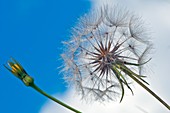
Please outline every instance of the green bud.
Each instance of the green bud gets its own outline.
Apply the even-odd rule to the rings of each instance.
[[[34,83],[34,82],[33,78],[29,76],[25,70],[15,59],[11,58],[10,62],[9,60],[8,62],[8,66],[4,65],[4,67],[10,71],[12,73],[18,78],[27,86],[29,86]]]
[[[34,79],[31,77],[27,75],[23,78],[24,85],[25,84],[27,86],[29,86],[34,83]]]

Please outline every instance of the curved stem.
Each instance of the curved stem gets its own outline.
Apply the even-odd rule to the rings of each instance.
[[[151,90],[144,84],[141,82],[145,82],[146,83],[143,79],[139,79],[141,78],[139,77],[133,72],[125,66],[121,65],[118,66],[120,66],[119,69],[120,69],[130,77],[141,86],[146,90],[153,96],[158,100],[166,107],[169,109],[167,110],[170,110],[170,106],[164,101],[155,93]]]
[[[133,75],[129,74],[130,77],[134,80],[146,90],[158,100],[166,107],[170,110],[170,106],[164,101],[155,93],[151,90],[145,85],[135,77]]]
[[[33,84],[30,85],[31,87],[37,91],[50,99],[63,106],[71,110],[76,113],[81,113],[81,112],[64,103],[57,99],[49,95],[42,90],[33,83]]]

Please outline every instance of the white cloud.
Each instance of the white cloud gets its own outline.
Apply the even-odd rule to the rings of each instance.
[[[126,95],[123,100],[122,103],[116,102],[112,102],[103,104],[99,103],[87,103],[80,100],[80,97],[75,94],[73,90],[71,90],[67,91],[65,95],[61,96],[56,96],[56,98],[60,98],[63,101],[84,113],[113,113],[111,112],[118,113],[135,113],[133,112],[140,113],[168,113],[168,110],[163,106],[155,99],[143,89],[139,86],[136,86],[134,89],[135,95],[133,96],[130,94]],[[41,113],[72,113],[71,111],[51,101],[48,101],[42,108],[40,112]]]
[[[151,62],[151,66],[153,73],[150,74],[148,80],[150,84],[151,89],[154,91],[165,100],[166,100],[166,102],[170,104],[170,98],[169,81],[170,77],[169,73],[170,67],[169,65],[170,51],[170,2],[157,0],[158,1],[136,0],[118,0],[120,1],[114,0],[93,0],[92,2],[94,7],[99,6],[107,1],[110,5],[112,1],[115,4],[125,5],[127,8],[133,11],[138,14],[142,15],[143,18],[149,23],[151,27],[150,28],[153,33],[152,35],[154,38],[153,37],[153,42],[155,46],[155,52],[153,56],[153,60]],[[118,113],[135,113],[133,112],[140,113],[168,113],[169,111],[154,98],[143,89],[139,86],[138,85],[134,88],[135,95],[133,96],[132,97],[129,93],[127,96],[126,94],[122,103],[116,102],[111,102],[104,105],[97,103],[89,104],[81,102],[80,98],[77,96],[75,96],[73,90],[70,90],[66,92],[63,96],[56,96],[59,98],[70,105],[71,105],[80,110],[84,113],[113,113],[111,112]],[[48,101],[42,108],[40,112],[41,113],[71,113],[70,111],[54,103],[55,102]]]

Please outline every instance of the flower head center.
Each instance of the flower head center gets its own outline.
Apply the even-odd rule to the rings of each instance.
[[[10,70],[14,73],[17,73],[18,69],[21,70],[19,66],[16,64],[14,64],[11,66],[12,70]]]

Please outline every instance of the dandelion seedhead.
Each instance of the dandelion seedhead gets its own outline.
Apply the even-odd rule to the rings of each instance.
[[[77,26],[73,28],[72,37],[70,41],[64,43],[66,46],[66,51],[61,55],[65,62],[63,70],[65,77],[64,77],[68,82],[73,84],[76,86],[76,90],[82,95],[82,98],[93,100],[103,101],[108,100],[115,100],[118,96],[122,102],[124,94],[124,87],[128,88],[133,94],[133,92],[130,86],[132,82],[129,78],[135,77],[136,79],[145,84],[149,84],[143,79],[142,70],[143,66],[149,61],[148,55],[152,47],[149,37],[147,33],[147,29],[143,27],[143,21],[139,18],[131,14],[127,11],[116,7],[111,7],[105,6],[94,11],[81,17]]]

